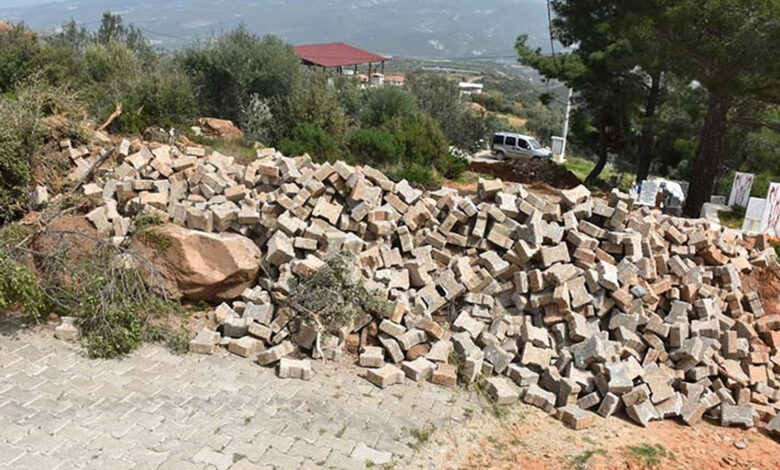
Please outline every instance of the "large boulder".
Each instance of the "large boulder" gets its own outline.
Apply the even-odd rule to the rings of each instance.
[[[152,287],[163,290],[173,297],[194,300],[219,301],[237,298],[248,287],[253,287],[257,280],[262,254],[253,241],[239,234],[225,233],[208,233],[184,228],[170,223],[145,229],[152,232],[154,236],[134,237],[133,249],[150,261],[150,266],[141,266],[147,281]],[[148,243],[153,239],[157,243]]]
[[[204,134],[208,136],[229,140],[241,138],[245,135],[241,130],[234,125],[233,121],[209,117],[203,117],[198,120],[198,125]]]

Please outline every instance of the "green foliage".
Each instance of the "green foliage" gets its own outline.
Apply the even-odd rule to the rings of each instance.
[[[407,115],[395,117],[387,123],[386,128],[396,136],[403,149],[405,161],[425,165],[436,166],[437,162],[444,160],[449,156],[447,142],[434,118],[420,112],[414,112]]]
[[[395,87],[382,87],[367,90],[365,103],[361,113],[361,117],[360,122],[363,127],[380,127],[393,121],[418,113],[419,109],[416,103],[413,95],[406,91]]]
[[[82,270],[84,276],[76,288],[70,291],[70,295],[78,294],[78,298],[61,299],[72,302],[77,301],[73,313],[77,317],[84,344],[90,357],[111,358],[127,354],[139,346],[144,339],[161,340],[160,329],[147,330],[149,316],[175,312],[176,306],[152,294],[145,285],[138,269],[115,266],[119,260],[104,253],[98,255],[103,269],[96,269],[94,265],[86,270]]]
[[[30,168],[29,161],[30,153],[29,148],[13,135],[0,135],[0,221],[9,219],[14,213],[14,204],[21,202],[27,194],[27,188],[30,178]]]
[[[242,129],[247,137],[256,141],[264,143],[269,143],[272,138],[272,128],[274,121],[274,116],[271,107],[270,100],[266,98],[262,98],[257,94],[252,94],[247,102],[241,104],[239,120],[242,124]]]
[[[21,206],[25,203],[33,165],[37,160],[37,151],[43,142],[44,130],[42,119],[47,116],[56,114],[66,116],[73,112],[74,103],[72,95],[63,90],[53,88],[35,77],[18,83],[12,94],[0,95],[0,223],[12,218]],[[71,121],[67,120],[64,129],[68,137],[77,134],[71,126]]]
[[[29,30],[22,24],[17,24],[9,31],[0,34],[0,94],[10,91],[20,81],[32,75],[40,63],[41,48],[37,36]]]
[[[407,78],[411,92],[415,97],[420,108],[436,120],[450,144],[466,150],[476,150],[479,146],[479,142],[486,137],[486,117],[469,109],[461,98],[457,82],[449,80],[446,76],[438,74],[414,73]]]
[[[339,149],[336,140],[322,128],[314,124],[308,123],[303,123],[294,128],[290,136],[282,140],[279,145],[279,149],[284,155],[297,156],[307,153],[316,161],[336,161],[339,157]]]
[[[437,186],[437,182],[430,167],[426,167],[416,163],[412,163],[411,165],[405,166],[399,170],[391,172],[390,175],[394,180],[399,181],[405,179],[410,182],[429,188]]]
[[[415,450],[417,450],[424,445],[429,441],[433,433],[436,429],[433,424],[410,430],[412,438],[415,438],[415,442],[409,443],[409,447]]]
[[[87,235],[53,231],[46,234],[54,244],[54,251],[43,253],[36,257],[36,267],[40,277],[40,285],[54,312],[76,317],[83,344],[90,357],[111,358],[125,355],[140,345],[144,341],[163,340],[173,346],[180,344],[182,339],[164,338],[166,330],[172,334],[180,334],[166,326],[164,319],[181,313],[180,305],[157,295],[146,285],[139,266],[144,266],[154,276],[154,272],[146,260],[101,240],[91,238]],[[83,254],[73,254],[74,246],[84,243],[94,244],[94,248]]]
[[[626,455],[641,462],[645,466],[653,468],[658,466],[666,459],[674,460],[674,455],[666,449],[663,445],[659,444],[654,446],[649,444],[642,444],[635,446],[628,446],[625,450]]]
[[[274,117],[272,124],[272,134],[278,140],[289,136],[301,123],[311,124],[321,129],[335,139],[339,139],[345,132],[347,124],[347,119],[340,104],[338,90],[333,86],[328,84],[328,76],[320,71],[307,71],[296,78],[289,93],[271,100],[271,111]]]
[[[291,46],[274,36],[259,37],[248,32],[245,27],[241,26],[230,32],[213,38],[198,45],[188,47],[179,54],[178,61],[192,81],[198,101],[202,106],[202,110],[205,114],[223,117],[242,125],[240,111],[242,104],[247,103],[254,94],[262,98],[268,98],[290,94],[300,72],[299,58],[294,54]]]
[[[326,264],[309,278],[296,277],[293,281],[287,305],[300,316],[315,323],[323,331],[338,333],[340,328],[348,327],[361,319],[366,315],[370,315],[376,319],[381,319],[390,312],[390,304],[376,293],[368,290],[354,262],[353,255],[349,253],[339,253],[326,260]]]
[[[470,98],[472,102],[479,104],[487,109],[488,111],[505,114],[518,114],[518,109],[515,104],[508,100],[504,94],[497,90],[491,90],[479,94],[471,95]]]
[[[393,165],[398,163],[402,155],[402,149],[401,145],[393,134],[387,131],[379,129],[359,129],[350,135],[347,146],[356,162],[377,166]]]
[[[115,126],[120,130],[127,132],[141,132],[150,125],[160,125],[165,126],[190,120],[196,107],[194,96],[190,83],[186,76],[169,63],[155,59],[147,62],[123,42],[110,41],[106,44],[94,43],[87,48],[85,58],[90,85],[88,90],[91,112],[101,120],[107,118],[114,110],[117,103],[123,104],[123,112]]]
[[[603,449],[596,449],[592,450],[587,450],[575,456],[571,460],[571,464],[575,470],[586,470],[588,467],[587,463],[593,455],[597,455],[606,456],[607,452]]]
[[[46,303],[44,295],[34,275],[25,267],[17,262],[4,250],[0,250],[0,312],[7,312],[13,310],[18,310],[36,320],[42,319],[46,313]]]
[[[741,230],[744,220],[746,210],[742,209],[735,208],[729,211],[718,211],[718,217],[720,221],[721,225],[734,229]]]
[[[136,233],[135,237],[147,246],[159,252],[164,252],[172,246],[172,239],[166,235],[154,230],[146,229]]]
[[[552,135],[560,135],[562,131],[563,118],[562,112],[555,107],[551,106],[546,106],[539,102],[530,107],[523,109],[521,113],[527,120],[526,126],[529,132],[541,141],[550,144]]]

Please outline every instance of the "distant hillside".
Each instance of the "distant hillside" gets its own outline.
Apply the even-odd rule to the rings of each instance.
[[[144,29],[148,37],[164,46],[173,48],[216,31],[229,30],[242,22],[253,32],[261,34],[276,34],[295,44],[332,41],[346,41],[361,47],[388,54],[427,58],[494,56],[514,56],[514,41],[519,34],[529,34],[532,44],[542,47],[547,43],[547,21],[545,0],[364,0],[195,0],[188,1],[114,0],[70,0],[26,6],[17,6],[22,0],[0,0],[0,18],[11,21],[24,21],[35,30],[52,30],[72,17],[92,30],[97,27],[102,11],[109,10],[121,14],[126,21],[134,23]]]

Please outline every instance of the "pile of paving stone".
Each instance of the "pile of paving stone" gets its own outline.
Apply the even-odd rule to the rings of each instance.
[[[519,185],[495,180],[480,180],[477,195],[462,195],[450,188],[424,192],[403,181],[396,183],[374,168],[335,163],[315,164],[308,156],[288,158],[271,149],[258,150],[257,159],[247,163],[199,147],[137,146],[123,140],[112,158],[115,164],[98,172],[82,190],[102,197],[105,203],[88,215],[102,233],[122,239],[132,230],[132,217],[143,212],[188,228],[209,232],[235,231],[252,239],[262,249],[264,269],[256,286],[217,308],[218,331],[202,331],[191,343],[191,351],[209,353],[221,345],[241,356],[254,358],[263,366],[277,365],[280,377],[311,378],[311,358],[336,359],[344,350],[356,353],[368,381],[382,388],[410,379],[448,386],[477,383],[500,405],[522,401],[540,407],[578,430],[619,411],[644,426],[653,419],[678,418],[691,425],[707,416],[727,425],[751,426],[774,419],[769,428],[780,426],[780,315],[765,313],[757,293],[741,290],[741,274],[777,262],[767,238],[724,229],[713,230],[705,221],[674,218],[646,208],[634,208],[631,197],[615,190],[605,198],[595,198],[582,186],[562,192],[561,202],[550,202]],[[326,333],[281,305],[294,278],[312,276],[332,254],[354,252],[354,269],[371,289],[393,304],[385,318],[365,317],[338,334]],[[95,157],[78,150],[67,149],[76,164],[73,181],[84,176]]]

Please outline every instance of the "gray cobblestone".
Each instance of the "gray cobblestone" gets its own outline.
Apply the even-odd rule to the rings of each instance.
[[[394,385],[382,391],[357,376],[357,370],[346,357],[342,363],[313,361],[314,377],[307,382],[276,379],[273,370],[220,350],[211,356],[194,355],[174,356],[159,346],[147,345],[123,360],[88,360],[76,344],[55,340],[48,329],[19,332],[15,338],[0,333],[0,469],[129,469],[186,470],[223,469],[248,470],[330,468],[361,469],[367,464],[352,457],[365,455],[367,447],[380,454],[391,453],[393,462],[415,461],[414,452],[403,443],[409,440],[409,431],[426,425],[445,426],[451,420],[457,421],[479,407],[477,398],[469,393],[424,383]]]

